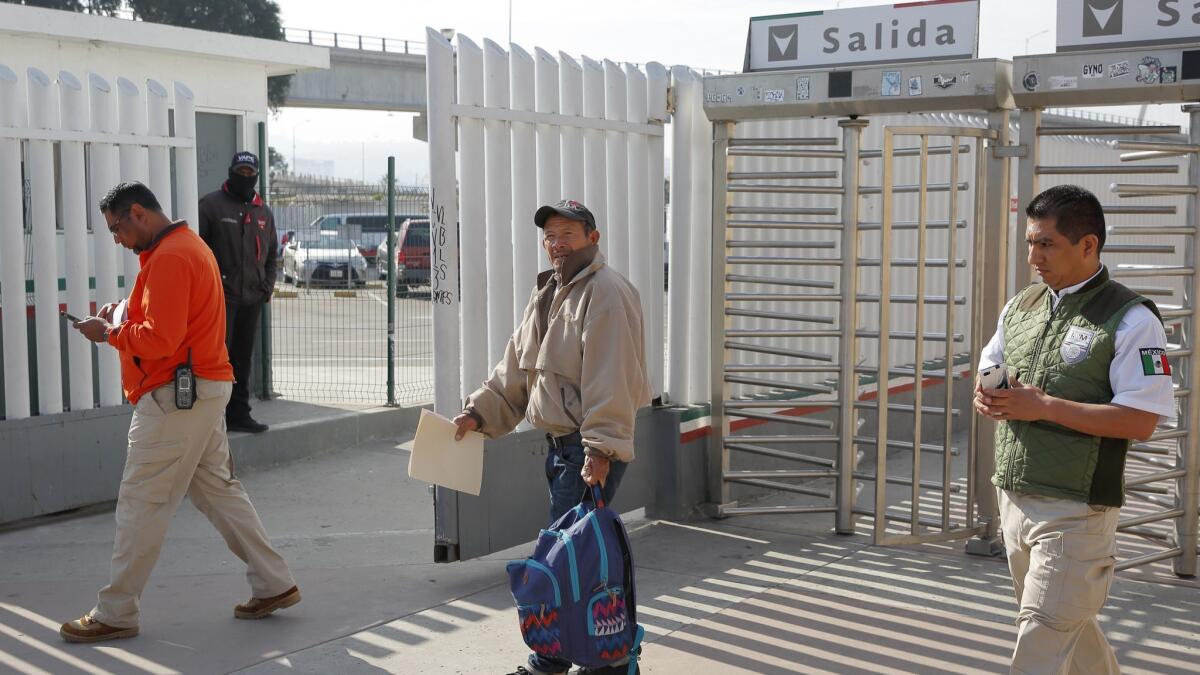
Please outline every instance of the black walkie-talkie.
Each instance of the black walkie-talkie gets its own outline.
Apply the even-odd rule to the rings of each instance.
[[[177,367],[175,371],[174,387],[175,393],[175,404],[177,409],[184,410],[192,409],[195,398],[195,381],[192,368],[191,348],[189,348],[186,363]]]

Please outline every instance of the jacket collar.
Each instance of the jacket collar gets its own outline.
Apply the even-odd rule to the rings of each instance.
[[[174,232],[180,229],[187,229],[187,222],[183,220],[178,220],[165,227],[154,236],[148,246],[139,253],[139,259],[143,262],[149,257],[162,240]]]
[[[256,190],[252,199],[248,202],[246,202],[229,191],[228,186],[228,180],[222,183],[221,190],[230,198],[239,203],[249,203],[256,207],[260,207],[264,205],[261,195]]]
[[[1083,282],[1065,288],[1057,292],[1049,288],[1053,304],[1056,305],[1069,295],[1082,295],[1098,289],[1110,280],[1110,273],[1105,265],[1101,263],[1100,269],[1093,275]]]
[[[544,289],[553,277],[558,287],[563,287],[592,274],[605,264],[605,259],[598,246],[594,245],[574,251],[564,262],[561,278],[553,269],[540,273],[537,278],[537,286],[539,290]]]

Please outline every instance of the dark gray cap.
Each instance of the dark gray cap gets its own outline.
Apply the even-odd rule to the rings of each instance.
[[[596,229],[595,218],[588,208],[578,201],[572,200],[563,200],[553,205],[544,205],[537,210],[534,217],[535,224],[540,228],[544,227],[546,220],[555,215],[582,222],[592,229]]]

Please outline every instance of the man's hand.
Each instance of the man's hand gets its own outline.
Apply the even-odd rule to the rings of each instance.
[[[96,317],[111,323],[113,319],[113,315],[119,303],[108,303],[101,307]]]
[[[82,321],[72,323],[73,327],[80,331],[87,339],[97,343],[103,343],[107,341],[107,331],[113,326],[106,320],[99,317],[90,317]]]
[[[453,422],[457,427],[455,438],[456,441],[461,440],[468,431],[477,431],[479,427],[478,423],[475,417],[465,412],[463,412],[454,418]]]
[[[596,455],[587,455],[581,471],[581,475],[587,485],[592,486],[597,485],[604,486],[610,469],[610,461],[608,458]]]
[[[1023,385],[1019,380],[1019,375],[1011,378],[1009,389],[982,390],[976,385],[975,407],[980,413],[997,420],[1012,421],[1038,421],[1046,418],[1049,398],[1040,388]]]

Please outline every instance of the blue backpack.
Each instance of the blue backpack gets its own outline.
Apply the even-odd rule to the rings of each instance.
[[[633,566],[628,537],[617,513],[605,506],[599,488],[593,485],[591,497],[566,513],[548,529],[541,530],[532,557],[507,564],[511,591],[517,605],[522,637],[536,654],[564,659],[581,666],[595,669],[629,656],[629,675],[637,672],[637,657],[644,632],[637,624]]]

